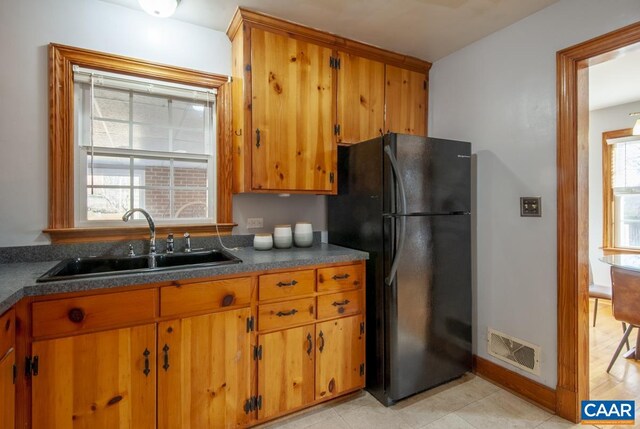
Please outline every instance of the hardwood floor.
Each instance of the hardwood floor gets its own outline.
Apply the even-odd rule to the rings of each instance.
[[[627,351],[625,347],[611,369],[610,373],[606,374],[606,369],[622,336],[622,328],[621,323],[613,318],[611,311],[611,302],[600,300],[598,304],[597,322],[596,327],[590,327],[590,387],[591,399],[626,399],[636,401],[636,426],[620,426],[624,428],[640,428],[640,385],[640,361],[625,359],[622,355]],[[638,330],[634,329],[629,339],[631,348],[635,343]],[[594,300],[590,299],[590,325],[593,321]]]

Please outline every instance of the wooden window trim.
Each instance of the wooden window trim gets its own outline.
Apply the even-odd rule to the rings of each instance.
[[[603,250],[609,254],[614,253],[634,253],[639,251],[639,249],[632,249],[619,247],[615,246],[614,215],[615,217],[614,204],[614,195],[612,189],[611,177],[612,173],[611,167],[612,161],[612,146],[607,143],[608,139],[622,138],[632,136],[632,128],[603,132],[602,137],[602,156],[603,202]]]
[[[231,191],[231,95],[227,76],[220,75],[155,63],[133,58],[56,44],[49,44],[49,227],[43,231],[49,234],[53,243],[124,240],[148,237],[147,227],[112,227],[76,228],[74,224],[74,180],[73,145],[74,139],[73,106],[73,65],[191,85],[217,88],[217,184],[217,228],[221,235],[229,235],[235,225],[232,220]],[[176,234],[188,231],[195,236],[216,233],[216,224],[158,225],[158,233],[172,232]]]

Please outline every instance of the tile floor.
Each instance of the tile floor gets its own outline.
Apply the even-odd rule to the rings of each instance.
[[[342,400],[320,405],[286,418],[259,427],[264,428],[305,429],[373,429],[377,428],[392,429],[433,429],[437,428],[450,429],[483,429],[524,428],[559,429],[576,427],[585,428],[590,426],[574,425],[510,393],[479,377],[469,374],[461,379],[421,394],[417,395],[388,408],[383,406],[368,393],[362,392],[350,396]]]

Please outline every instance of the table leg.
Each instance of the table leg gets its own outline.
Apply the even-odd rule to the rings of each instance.
[[[638,360],[640,357],[640,328],[639,328],[637,333],[635,334],[637,335],[636,340],[636,346],[623,355],[625,359],[631,359]]]

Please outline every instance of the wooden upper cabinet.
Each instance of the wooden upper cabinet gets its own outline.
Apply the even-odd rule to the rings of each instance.
[[[232,428],[245,426],[253,417],[243,409],[245,401],[251,396],[251,370],[254,363],[251,354],[251,335],[246,331],[247,321],[251,314],[250,309],[246,308],[164,322],[159,324],[158,359],[158,429],[197,429]]]
[[[332,133],[332,92],[333,70],[330,66],[332,50],[310,43],[258,29],[251,30],[252,110],[252,188],[260,190],[291,191],[331,191],[333,169],[336,151]]]
[[[427,91],[428,86],[426,74],[388,65],[386,65],[386,116],[385,131],[422,136],[427,136]]]
[[[32,348],[33,356],[38,358],[38,373],[32,375],[32,428],[37,429],[72,429],[81,428],[104,429],[152,429],[156,427],[156,328],[154,324],[114,330],[57,339],[33,342]]]
[[[384,98],[385,84],[384,75],[385,71],[383,63],[365,58],[352,54],[340,52],[338,56],[339,62],[337,84],[337,134],[339,143],[356,143],[377,137],[384,128]]]

